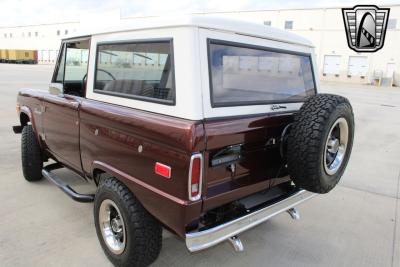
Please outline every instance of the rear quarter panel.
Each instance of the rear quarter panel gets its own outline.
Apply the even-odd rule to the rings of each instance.
[[[188,182],[189,160],[193,152],[204,151],[205,144],[203,124],[198,122],[203,119],[201,95],[200,65],[192,62],[198,62],[198,30],[194,27],[175,27],[177,28],[122,31],[117,33],[93,35],[91,39],[86,96],[87,100],[82,103],[81,118],[81,146],[83,166],[85,173],[90,176],[96,168],[102,169],[114,175],[124,182],[137,197],[146,209],[160,221],[180,235],[184,237],[185,225],[198,218],[201,210],[201,201],[188,202]],[[175,105],[165,105],[137,100],[99,94],[94,91],[94,77],[97,46],[101,43],[110,43],[158,40],[172,40],[176,97]],[[172,167],[172,176],[170,180],[154,174],[154,165],[156,161]],[[137,152],[140,144],[143,148],[143,153]],[[98,135],[93,134],[98,130]],[[178,119],[174,117],[187,118]]]
[[[175,118],[92,100],[83,100],[80,113],[81,123],[81,153],[83,168],[86,175],[92,176],[96,169],[108,172],[118,178],[127,185],[148,211],[159,220],[177,233],[183,236],[185,231],[185,225],[198,217],[201,209],[201,201],[193,202],[188,202],[188,180],[189,160],[193,152],[204,150],[205,146],[203,124],[199,122]],[[170,180],[154,173],[154,166],[156,161],[169,166],[172,170]],[[142,152],[137,148],[142,147]]]

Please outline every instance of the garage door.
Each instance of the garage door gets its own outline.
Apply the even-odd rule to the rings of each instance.
[[[333,55],[325,55],[324,60],[324,66],[323,73],[326,74],[331,74],[338,75],[340,71],[340,64],[341,56]]]
[[[348,71],[348,75],[355,76],[366,76],[368,71],[368,58],[364,56],[350,56],[349,59]]]
[[[49,60],[52,64],[53,63],[56,61],[57,57],[57,50],[49,50]]]
[[[386,71],[386,75],[385,76],[389,78],[393,78],[395,72],[396,64],[394,63],[387,63]]]

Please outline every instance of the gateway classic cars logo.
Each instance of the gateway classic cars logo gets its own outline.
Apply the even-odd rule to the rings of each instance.
[[[383,47],[389,14],[390,8],[379,8],[374,5],[358,5],[351,8],[343,8],[342,11],[343,18],[346,31],[348,46],[356,52],[373,52],[377,51]]]

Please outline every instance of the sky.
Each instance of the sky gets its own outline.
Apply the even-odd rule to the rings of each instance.
[[[79,21],[81,17],[88,13],[102,12],[113,9],[120,8],[122,17],[135,16],[167,15],[176,14],[187,14],[197,12],[224,11],[291,8],[308,7],[351,7],[357,4],[373,4],[377,5],[390,4],[400,4],[400,0],[395,1],[393,0],[368,1],[360,0],[335,0],[331,1],[325,0],[297,0],[213,0],[145,0],[141,1],[127,0],[0,0],[0,27],[30,25],[74,21]]]

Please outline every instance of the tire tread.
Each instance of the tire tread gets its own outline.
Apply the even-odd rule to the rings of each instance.
[[[100,181],[96,195],[96,199],[99,192],[106,191],[113,192],[128,212],[128,218],[123,218],[127,227],[129,227],[133,236],[135,245],[131,247],[126,260],[120,261],[109,252],[108,249],[103,240],[101,242],[103,249],[110,260],[117,266],[147,266],[153,262],[158,256],[161,250],[162,244],[162,229],[160,225],[153,216],[149,214],[129,189],[125,185],[115,178],[110,178],[102,179]],[[103,238],[96,224],[96,228],[99,239]],[[97,220],[96,215],[95,211],[95,220]]]
[[[340,178],[336,179],[329,183],[323,183],[320,178],[321,168],[320,162],[321,156],[321,146],[324,145],[324,134],[328,127],[327,123],[330,118],[332,113],[340,106],[349,112],[350,124],[354,126],[353,112],[349,101],[345,97],[329,94],[318,94],[308,99],[303,105],[299,111],[295,116],[293,124],[288,137],[288,152],[287,152],[289,172],[296,185],[310,191],[320,193],[327,193],[337,184]],[[346,155],[347,159],[341,167],[342,172],[346,166],[349,155]],[[349,143],[350,149],[352,144],[353,132],[350,132],[351,143]]]
[[[43,166],[42,152],[38,142],[35,134],[33,130],[32,125],[27,125],[23,127],[21,138],[21,155],[22,167],[24,178],[28,181],[39,181],[42,177],[41,170],[42,172]]]

